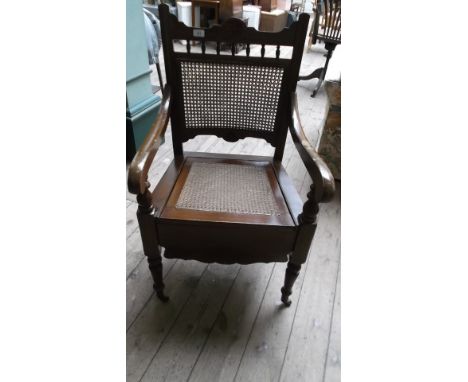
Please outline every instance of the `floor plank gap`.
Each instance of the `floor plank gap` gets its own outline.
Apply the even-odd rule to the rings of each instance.
[[[325,380],[327,368],[325,367],[327,366],[329,349],[333,323],[334,309],[332,309],[330,320],[329,333],[327,344],[327,350],[325,356],[323,375],[322,382],[326,381]],[[338,280],[340,272],[340,266],[341,262],[340,260],[338,267],[337,273],[336,275],[335,292],[333,298],[333,308],[335,305],[336,293],[338,285]]]

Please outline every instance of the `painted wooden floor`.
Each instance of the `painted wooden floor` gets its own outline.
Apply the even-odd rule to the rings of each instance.
[[[313,381],[340,382],[340,183],[332,203],[321,205],[318,227],[307,263],[303,267],[294,287],[291,306],[285,309],[280,301],[280,292],[286,267],[285,263],[238,265],[205,264],[194,261],[170,260],[164,258],[165,290],[171,300],[167,303],[160,302],[153,293],[151,276],[144,257],[135,213],[137,206],[133,195],[127,194],[127,381]],[[271,155],[274,149],[266,142],[251,137],[232,144],[211,136],[200,136],[186,143],[183,149],[191,151],[261,155]],[[323,125],[326,103],[324,92],[320,91],[314,100],[309,97],[315,82],[298,83],[299,108],[306,132],[312,143],[317,143]],[[304,200],[311,181],[288,135],[283,164]],[[150,182],[154,187],[173,157],[171,147],[171,132],[168,128],[165,144],[161,146],[150,172]],[[322,63],[324,50],[319,47],[305,54],[300,73],[307,74]]]

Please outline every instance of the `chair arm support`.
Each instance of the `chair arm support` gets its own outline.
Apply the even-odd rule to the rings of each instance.
[[[170,115],[171,92],[169,86],[166,86],[164,90],[160,110],[144,141],[130,164],[128,175],[128,191],[134,194],[143,194],[148,187],[147,182],[148,171],[156,154],[158,149],[162,142],[164,134],[166,130]]]
[[[294,92],[291,97],[291,122],[289,127],[292,138],[298,152],[307,170],[313,181],[315,194],[314,198],[317,203],[330,201],[333,197],[335,190],[335,184],[333,176],[330,170],[324,161],[314,149],[308,140],[304,132],[299,116],[296,92]]]

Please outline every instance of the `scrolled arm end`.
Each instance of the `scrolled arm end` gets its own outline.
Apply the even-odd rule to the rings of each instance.
[[[133,160],[129,168],[127,181],[128,191],[133,194],[137,195],[143,193],[145,185],[146,185],[147,177],[144,177],[143,172],[143,168],[141,167],[141,163],[136,163],[135,164]]]

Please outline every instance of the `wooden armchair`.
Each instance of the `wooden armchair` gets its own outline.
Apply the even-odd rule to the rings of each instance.
[[[311,97],[315,97],[323,82],[326,74],[329,62],[335,49],[341,42],[341,0],[319,0],[314,7],[314,19],[311,26],[310,35],[308,46],[309,47],[319,41],[323,42],[327,51],[325,63],[323,67],[317,69],[310,74],[305,76],[299,76],[299,80],[309,80],[315,78],[319,80],[311,96]]]
[[[319,203],[330,201],[334,192],[334,181],[330,171],[308,142],[299,120],[295,91],[309,17],[304,14],[289,28],[277,33],[260,32],[245,25],[240,19],[230,19],[222,25],[206,29],[189,28],[176,20],[166,5],[159,5],[167,81],[160,111],[149,133],[129,168],[128,187],[130,192],[136,194],[139,206],[137,213],[144,249],[154,281],[154,288],[158,297],[165,302],[168,298],[163,293],[161,246],[166,258],[193,259],[204,262],[217,262],[222,264],[265,262],[288,262],[281,300],[288,306],[292,287],[307,256],[315,230]],[[210,154],[184,152],[182,143],[200,134],[215,135],[231,142],[247,137],[263,138],[276,148],[273,157]],[[307,201],[303,204],[281,164],[288,128],[303,161],[313,181]],[[162,141],[169,118],[172,128],[174,159],[152,193],[147,178],[148,170]],[[173,40],[187,40],[186,52],[174,52]],[[293,47],[292,57],[288,59],[279,58],[281,45]],[[250,44],[262,44],[262,57],[250,56]],[[265,44],[277,46],[275,58],[264,57]],[[205,41],[216,42],[217,54],[206,54]],[[223,42],[233,46],[231,55],[221,55],[219,47]],[[199,40],[202,53],[192,53],[190,40]],[[240,43],[246,44],[245,56],[236,55],[234,46]]]

